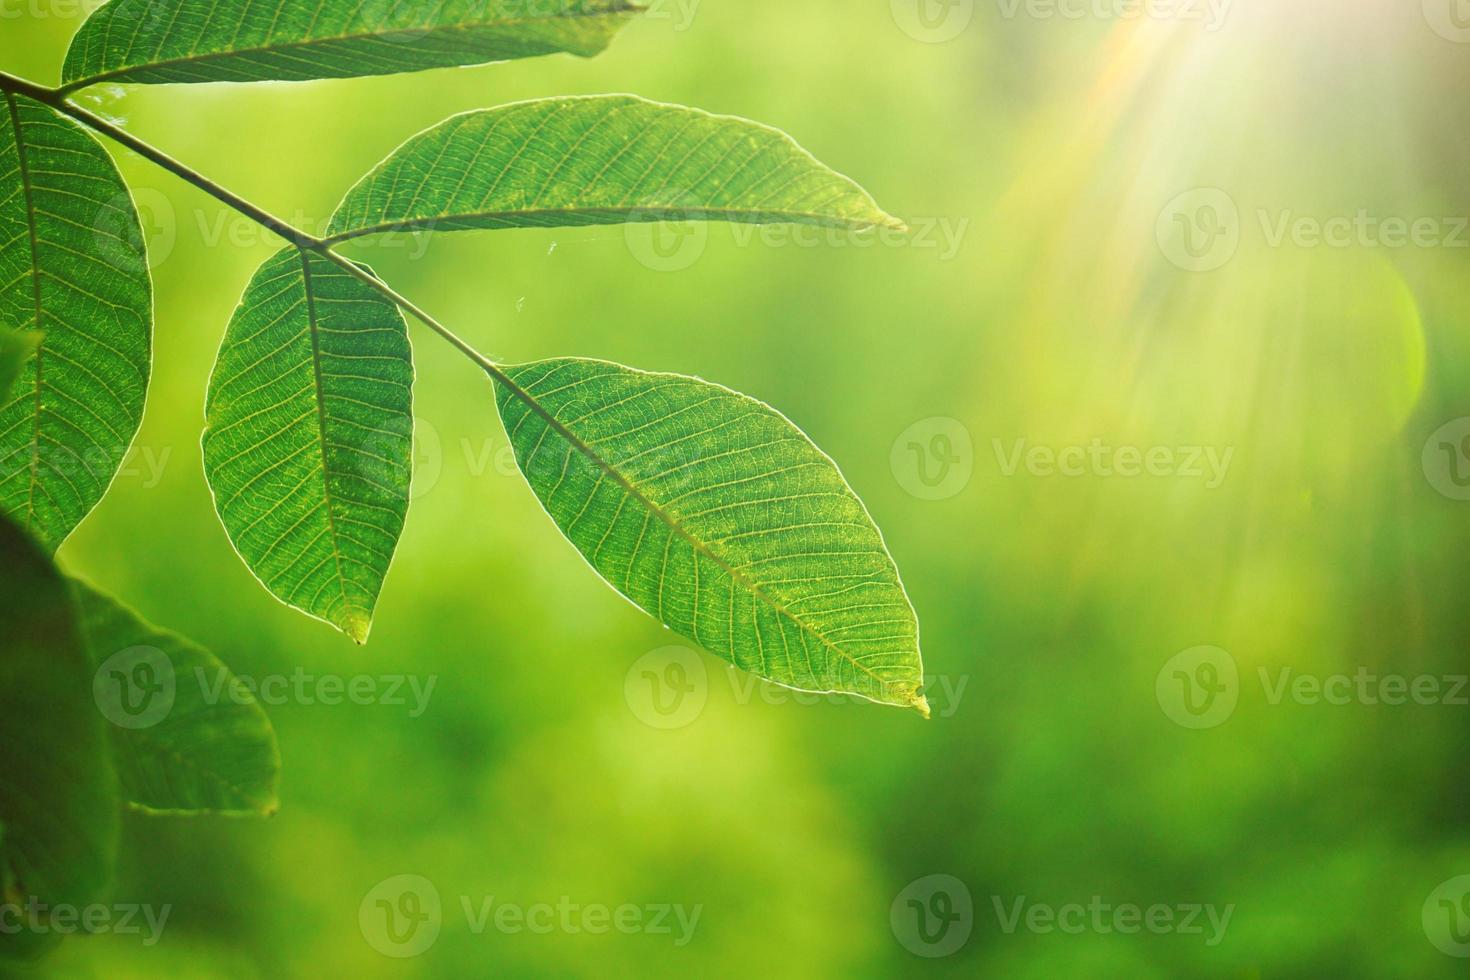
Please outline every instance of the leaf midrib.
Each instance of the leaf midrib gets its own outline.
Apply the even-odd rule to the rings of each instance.
[[[565,426],[533,396],[502,371],[497,370],[490,375],[506,387],[514,396],[543,419],[550,427],[591,460],[629,494],[639,501],[676,533],[717,565],[736,582],[805,632],[813,636],[825,647],[874,680],[883,692],[894,686],[856,660],[853,656],[828,639],[814,627],[763,591],[761,587],[732,566],[709,546],[684,527],[678,519],[645,494],[593,448]],[[911,694],[907,705],[917,705],[917,699]]]
[[[586,11],[559,14],[557,18],[529,18],[469,24],[445,25],[426,28],[406,28],[383,31],[340,34],[294,42],[235,49],[219,52],[211,52],[132,65],[110,71],[80,77],[67,82],[61,90],[67,92],[141,72],[207,63],[242,56],[284,53],[324,44],[378,39],[387,40],[395,37],[451,34],[489,27],[511,29],[530,24],[554,23],[558,20],[586,19],[627,16],[643,9],[631,4],[600,11]]]
[[[301,261],[311,344],[313,376],[318,425],[319,445],[324,492],[324,505],[339,591],[343,602],[343,616],[352,621],[353,602],[348,598],[334,510],[331,480],[327,465],[328,455],[326,407],[321,365],[316,305],[313,290],[310,252],[297,249]],[[355,635],[356,626],[349,634],[359,644],[362,640]]]
[[[31,261],[31,273],[35,314],[35,330],[42,330],[43,308],[39,262],[39,240],[33,191],[26,145],[15,94],[7,92],[6,99],[16,143],[18,168],[26,207],[27,228]],[[35,405],[25,524],[28,530],[34,528],[35,508],[35,492],[38,484],[39,452],[43,403],[43,342],[36,347]]]
[[[452,213],[435,216],[382,223],[342,232],[326,237],[322,243],[329,246],[376,234],[429,229],[441,222],[510,220],[518,217],[602,214],[621,216],[635,214],[653,215],[658,220],[687,221],[734,220],[759,215],[782,215],[786,220],[799,219],[808,223],[859,231],[881,227],[907,232],[907,225],[889,215],[884,222],[851,218],[836,218],[827,214],[793,211],[780,208],[685,208],[667,205],[647,206],[612,206],[551,208]]]

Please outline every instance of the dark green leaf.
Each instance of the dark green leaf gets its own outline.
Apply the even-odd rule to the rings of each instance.
[[[916,618],[878,529],[833,462],[786,418],[760,402],[693,377],[647,373],[596,360],[558,359],[504,368],[511,383],[497,386],[498,405],[521,469],[555,523],[599,573],[620,592],[674,630],[746,670],[801,691],[853,693],[874,701],[914,708],[927,715]]]
[[[154,812],[191,813],[269,814],[277,809],[276,785],[280,764],[274,733],[265,712],[212,653],[173,633],[153,627],[116,600],[76,580],[73,585],[85,639],[96,672],[94,684],[98,705],[109,721],[110,740],[122,797],[136,808]]]
[[[328,260],[289,248],[267,261],[252,279],[226,333],[209,386],[203,444],[205,471],[220,518],[239,554],[267,589],[287,604],[337,626],[359,643],[366,641],[375,602],[401,532],[410,494],[413,369],[405,322],[395,306]]]
[[[92,675],[68,587],[39,545],[9,521],[0,517],[0,725],[0,822],[5,830],[0,846],[1,900],[25,907],[32,899],[51,907],[63,905],[79,908],[95,901],[110,877],[115,857],[119,806],[116,781],[104,741],[103,721],[92,698]],[[17,931],[0,929],[0,958],[23,958],[48,945],[48,935],[24,928]]]
[[[388,74],[476,64],[565,52],[588,57],[601,52],[638,8],[623,0],[438,0],[422,3],[393,0],[155,0],[113,0],[90,17],[74,39],[65,61],[62,78],[69,88],[105,81],[141,83],[300,80]]]
[[[20,96],[5,94],[0,109],[0,323],[8,328],[43,331],[44,343],[26,362],[9,399],[0,400],[0,508],[54,549],[99,501],[121,464],[141,421],[150,367],[151,287],[141,229],[129,194],[109,157],[91,136],[49,108]]]
[[[328,234],[338,240],[404,228],[456,229],[567,226],[681,219],[806,223],[855,229],[901,225],[856,184],[822,165],[784,133],[746,120],[621,95],[546,99],[461,114],[409,140],[350,191],[332,219]]]

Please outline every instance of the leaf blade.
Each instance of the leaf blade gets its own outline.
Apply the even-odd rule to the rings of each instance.
[[[258,702],[237,690],[237,679],[214,654],[174,633],[153,626],[117,600],[74,578],[71,582],[80,616],[81,627],[94,669],[102,670],[110,662],[123,671],[144,661],[165,668],[168,678],[165,711],[134,721],[108,703],[116,723],[107,726],[110,747],[123,797],[133,809],[151,813],[186,814],[269,815],[278,808],[277,787],[280,759],[273,728]]]
[[[7,92],[0,107],[0,270],[0,319],[18,330],[43,332],[45,341],[26,361],[10,397],[0,401],[0,508],[54,549],[102,498],[140,427],[151,365],[152,291],[142,233],[130,195],[108,155],[91,135],[42,104]]]
[[[69,905],[80,909],[97,898],[111,876],[117,845],[118,826],[117,783],[106,750],[101,718],[91,698],[91,674],[71,597],[63,579],[39,544],[9,520],[0,517],[0,576],[5,584],[0,623],[0,743],[7,763],[0,770],[0,902],[21,904],[33,897],[48,906]],[[29,958],[51,944],[44,932],[8,929],[0,933],[0,958]]]
[[[328,226],[329,240],[338,241],[385,231],[418,228],[450,230],[573,226],[647,221],[701,219],[751,223],[792,222],[855,229],[902,226],[854,182],[824,166],[783,132],[743,119],[621,94],[534,100],[457,115],[407,141],[349,191]]]
[[[284,3],[279,0],[239,0],[226,8],[233,16],[217,21],[213,13],[222,6],[212,0],[113,0],[90,16],[71,44],[63,68],[63,82],[69,89],[104,81],[148,83],[291,81],[387,74],[494,62],[561,52],[590,57],[605,49],[615,33],[640,9],[625,0],[569,0],[539,8],[490,0],[446,0],[433,4],[403,4],[387,0],[312,0]]]
[[[43,340],[43,335],[38,331],[20,331],[0,330],[0,402],[4,401],[18,379],[28,359],[35,354]]]
[[[602,361],[564,358],[503,368],[506,380],[497,382],[497,403],[521,470],[554,523],[610,585],[667,626],[744,669],[798,690],[852,693],[880,703],[914,708],[927,716],[916,618],[879,531],[832,461],[783,416],[754,399],[693,377],[643,372]]]
[[[203,445],[205,471],[218,514],[238,554],[264,586],[283,603],[334,625],[359,643],[366,641],[376,600],[401,532],[408,504],[411,464],[413,366],[406,325],[397,308],[327,259],[288,247],[266,262],[251,281],[225,335],[210,382]]]

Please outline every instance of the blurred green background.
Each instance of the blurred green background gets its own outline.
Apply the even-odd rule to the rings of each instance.
[[[652,700],[677,640],[596,580],[511,469],[486,378],[427,331],[415,329],[419,439],[416,500],[365,649],[274,602],[235,557],[213,514],[198,451],[206,379],[224,327],[251,271],[280,244],[148,163],[117,152],[148,226],[158,294],[154,384],[132,465],[60,553],[64,564],[212,649],[241,675],[406,675],[435,684],[428,705],[269,705],[284,757],[281,812],[267,821],[128,817],[114,900],[173,906],[160,943],[119,935],[68,941],[37,973],[56,977],[860,976],[1152,977],[1459,976],[1470,948],[1468,803],[1465,574],[1470,535],[1470,136],[1470,41],[1449,0],[1242,0],[1169,7],[1013,0],[658,0],[600,56],[307,85],[165,87],[89,93],[86,103],[276,214],[318,229],[346,188],[404,138],[456,112],[545,95],[623,91],[749,117],[783,128],[916,229],[908,243],[706,230],[609,228],[464,234],[357,248],[395,286],[500,360],[579,354],[703,376],[774,403],[837,459],[883,529],[920,615],[935,718],[853,703],[800,703],[699,653],[690,700],[669,717]],[[693,935],[478,928],[470,915],[493,903],[701,908]],[[69,0],[10,0],[0,8],[0,65],[50,84],[81,16]],[[438,938],[418,956],[390,957],[360,911],[382,881],[420,875],[442,900]],[[1087,905],[1173,908],[1174,926],[1121,932],[1115,913],[1066,913]],[[1278,688],[1281,679],[1366,675],[1339,704]],[[1427,675],[1439,693],[1394,706],[1373,695]],[[1231,915],[1223,932],[1177,928],[1190,905]],[[1130,447],[1156,464],[1132,477],[1117,472]]]

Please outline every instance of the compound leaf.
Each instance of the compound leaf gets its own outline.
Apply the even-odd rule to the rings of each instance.
[[[327,259],[289,247],[267,261],[254,276],[226,332],[209,385],[203,446],[205,472],[218,514],[238,554],[269,591],[288,605],[335,625],[359,643],[366,641],[373,609],[401,531],[410,495],[413,369],[405,322],[395,306]]]
[[[93,681],[97,704],[109,722],[109,740],[123,798],[136,809],[152,812],[184,813],[269,814],[277,809],[276,785],[281,764],[273,729],[263,710],[237,679],[212,653],[173,633],[154,627],[116,600],[79,581],[72,581],[84,637],[96,673]]]
[[[151,286],[141,228],[130,196],[107,153],[88,133],[42,104],[7,92],[0,107],[0,323],[13,330],[44,332],[44,342],[26,359],[9,397],[0,397],[0,508],[53,550],[100,500],[121,464],[141,422],[150,368]]]
[[[67,585],[37,542],[10,521],[0,517],[0,687],[0,823],[0,901],[21,907],[7,916],[12,926],[0,932],[0,960],[29,958],[50,944],[45,933],[13,926],[17,918],[29,917],[28,905],[34,901],[41,917],[58,905],[80,908],[96,900],[111,876],[117,846],[118,800],[116,779],[109,760],[100,715],[91,696],[92,673]]]
[[[458,115],[408,140],[349,192],[330,223],[328,234],[338,241],[379,232],[427,227],[439,230],[569,226],[667,220],[703,219],[753,223],[792,222],[856,229],[878,226],[903,227],[855,183],[825,167],[782,132],[742,119],[621,95],[536,100]]]
[[[628,598],[675,631],[746,670],[783,685],[807,691],[847,693],[928,713],[914,613],[878,529],[833,462],[785,417],[756,400],[693,377],[643,372],[597,360],[557,359],[503,368],[506,378],[497,384],[498,406],[521,470],[554,522],[602,577]]]
[[[430,4],[397,0],[153,0],[113,0],[91,15],[74,39],[64,62],[63,79],[69,89],[102,82],[157,83],[288,81],[389,74],[477,64],[563,52],[589,57],[604,50],[615,33],[640,9],[625,0],[438,0]]]

